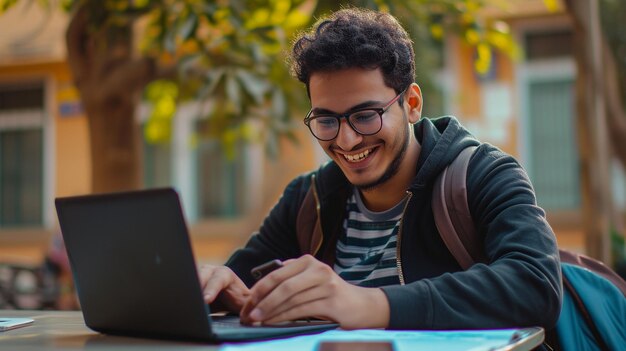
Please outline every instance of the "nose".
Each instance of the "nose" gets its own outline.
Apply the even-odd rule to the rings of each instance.
[[[336,143],[338,147],[345,151],[351,150],[357,145],[362,142],[363,136],[355,131],[350,125],[346,119],[342,119],[338,134],[336,138]]]

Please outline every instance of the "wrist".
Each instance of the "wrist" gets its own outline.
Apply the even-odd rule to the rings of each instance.
[[[389,302],[385,293],[379,288],[370,288],[371,298],[370,304],[372,311],[373,323],[372,328],[383,328],[385,329],[389,326],[390,310]]]
[[[368,288],[358,287],[358,289],[362,289],[362,299],[360,299],[360,306],[357,306],[356,310],[360,312],[353,315],[358,318],[355,322],[355,327],[349,329],[368,328],[386,328],[389,326],[390,310],[389,302],[385,293],[379,288]]]

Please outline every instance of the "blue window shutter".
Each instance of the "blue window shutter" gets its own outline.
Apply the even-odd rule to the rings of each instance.
[[[529,92],[529,117],[531,178],[536,191],[539,205],[548,210],[574,210],[579,208],[580,202],[580,178],[578,151],[576,147],[574,95],[574,85],[571,79],[556,80],[531,82]]]

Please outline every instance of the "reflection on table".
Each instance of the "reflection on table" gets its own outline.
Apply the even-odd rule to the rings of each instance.
[[[3,332],[0,332],[0,350],[125,350],[131,349],[135,351],[150,350],[217,350],[220,346],[214,345],[194,343],[111,336],[96,333],[86,327],[80,311],[32,311],[0,310],[0,317],[23,317],[35,319],[34,323],[28,326]]]

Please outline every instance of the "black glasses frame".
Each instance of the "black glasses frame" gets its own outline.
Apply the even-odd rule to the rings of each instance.
[[[309,111],[303,121],[305,125],[309,128],[309,130],[314,137],[321,141],[329,141],[335,139],[339,133],[341,125],[341,119],[344,117],[352,129],[357,133],[366,136],[377,134],[382,129],[383,123],[382,116],[395,102],[399,101],[408,88],[406,88],[397,95],[383,107],[377,108],[373,108],[371,107],[354,110],[342,114],[336,113],[328,113],[312,116],[313,108]],[[355,114],[364,111],[372,111],[378,114],[380,122],[379,128],[374,132],[365,133],[360,131],[352,122],[349,117]],[[334,117],[337,121],[337,129],[335,135],[331,138],[321,138],[316,135],[310,125],[312,120],[319,118],[327,118],[329,117]]]

